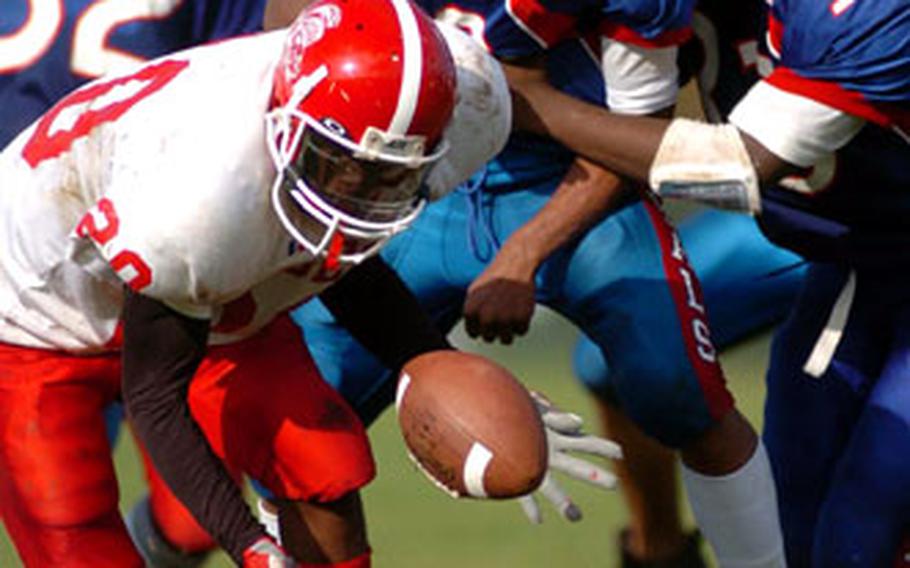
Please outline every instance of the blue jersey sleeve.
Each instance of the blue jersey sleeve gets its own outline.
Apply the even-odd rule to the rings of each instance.
[[[596,11],[597,5],[590,0],[505,0],[493,2],[486,0],[418,0],[418,4],[434,17],[459,27],[485,45],[492,54],[501,59],[510,59],[534,56],[564,40],[577,36],[579,23],[588,12]]]
[[[691,35],[690,26],[696,0],[604,0],[601,9],[602,22],[601,30],[603,34],[616,40],[639,44],[648,47],[655,47],[680,44]]]
[[[778,87],[801,94],[880,124],[905,123],[910,112],[910,0],[877,0],[873,2],[853,0],[775,0],[769,20],[769,40],[772,50],[779,61],[770,81]]]

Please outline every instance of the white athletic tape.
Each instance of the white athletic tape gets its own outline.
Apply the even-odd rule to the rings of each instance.
[[[277,509],[273,511],[268,508],[265,499],[259,498],[257,502],[258,519],[265,529],[267,534],[273,537],[278,544],[281,545],[280,524]]]
[[[847,322],[855,293],[856,281],[855,271],[851,270],[849,276],[832,309],[828,320],[803,368],[805,373],[815,378],[820,378],[828,368],[843,334],[844,329]]]
[[[406,391],[410,384],[411,380],[408,374],[402,373],[400,376],[396,391],[395,404],[396,412],[400,410],[400,406]]]
[[[493,455],[492,452],[481,443],[475,442],[472,446],[465,461],[463,469],[463,477],[467,493],[471,496],[477,498],[486,498],[487,495],[484,484],[484,477],[486,469]]]
[[[661,196],[681,198],[703,202],[716,207],[758,214],[761,206],[757,174],[738,130],[732,125],[712,125],[688,119],[678,118],[673,120],[664,135],[650,169],[649,180],[651,188]]]

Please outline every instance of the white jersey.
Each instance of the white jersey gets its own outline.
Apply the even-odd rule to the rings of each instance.
[[[230,342],[250,335],[281,313],[323,290],[352,266],[327,263],[305,251],[285,232],[271,206],[269,191],[277,173],[267,151],[264,116],[270,102],[273,67],[282,49],[283,31],[255,35],[188,50],[148,63],[131,73],[97,80],[72,93],[13,141],[0,156],[0,342],[81,353],[116,349],[123,283],[190,316],[212,319],[212,343]],[[471,164],[451,179],[466,178],[481,164]],[[500,126],[507,131],[508,109],[501,110]],[[484,158],[490,158],[502,145],[498,141]],[[505,84],[495,83],[500,96]]]

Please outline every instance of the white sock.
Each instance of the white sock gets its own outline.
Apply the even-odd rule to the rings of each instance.
[[[767,456],[763,444],[759,441],[754,454],[739,470],[722,476],[706,476],[683,466],[682,477],[697,524],[714,550],[716,557],[721,568],[777,568],[786,566],[776,498],[776,492]]]
[[[279,517],[277,509],[275,506],[269,503],[264,498],[259,498],[257,502],[257,508],[259,521],[264,527],[267,533],[274,538],[279,545],[281,544],[281,539]]]

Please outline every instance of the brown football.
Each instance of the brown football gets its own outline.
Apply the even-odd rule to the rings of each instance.
[[[415,358],[405,366],[400,376],[396,398],[399,424],[410,454],[431,480],[454,496],[496,499],[514,498],[528,493],[540,486],[547,469],[547,443],[542,423],[529,393],[508,370],[481,356],[457,351],[433,351]]]

